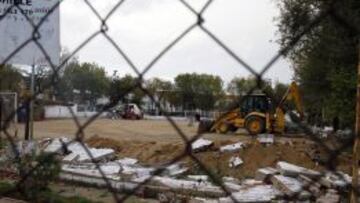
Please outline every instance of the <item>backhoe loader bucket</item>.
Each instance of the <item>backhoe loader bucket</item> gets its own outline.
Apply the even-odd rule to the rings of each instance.
[[[202,120],[199,122],[198,131],[199,134],[204,133],[210,132],[213,125],[214,124],[214,120]]]

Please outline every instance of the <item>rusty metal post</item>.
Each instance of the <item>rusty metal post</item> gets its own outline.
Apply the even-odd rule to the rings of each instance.
[[[351,203],[357,203],[358,198],[358,192],[359,186],[358,182],[359,170],[359,163],[360,143],[360,42],[359,44],[359,48],[358,69],[357,86],[356,115],[355,132],[355,136],[353,149],[352,164],[352,186],[351,199]]]

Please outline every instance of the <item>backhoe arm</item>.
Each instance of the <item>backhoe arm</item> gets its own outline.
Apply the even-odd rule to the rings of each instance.
[[[298,85],[294,82],[293,81],[287,90],[278,106],[278,108],[280,108],[284,110],[283,107],[284,109],[285,102],[289,101],[293,101],[295,105],[295,107],[300,116],[301,121],[302,120],[304,116],[304,112],[303,107],[301,95],[299,91]]]
[[[304,116],[301,94],[300,95],[299,89],[296,83],[292,82],[283,97],[276,109],[275,116],[275,125],[273,130],[278,133],[283,133],[285,129],[285,116],[286,110],[285,103],[289,101],[293,101],[295,105],[295,107],[300,116],[300,120],[302,120]]]

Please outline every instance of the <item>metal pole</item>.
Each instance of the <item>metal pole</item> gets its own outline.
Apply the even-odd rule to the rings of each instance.
[[[33,125],[34,117],[34,100],[33,96],[35,95],[35,65],[32,66],[31,81],[31,85],[30,89],[31,93],[31,98],[29,102],[30,102],[30,113],[29,117],[30,121],[29,125],[30,135],[30,140],[34,139],[33,138],[33,129],[34,123]]]
[[[359,45],[358,73],[357,90],[357,94],[356,113],[355,134],[352,159],[352,186],[351,199],[351,203],[357,203],[358,197],[358,192],[359,186],[358,182],[359,172],[359,163],[360,143],[360,42]]]
[[[2,117],[3,111],[2,112],[3,109],[3,100],[1,96],[0,99],[0,142],[2,138],[2,130],[3,116]]]

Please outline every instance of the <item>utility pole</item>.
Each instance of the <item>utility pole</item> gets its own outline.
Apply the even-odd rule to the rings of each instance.
[[[2,130],[3,126],[3,118],[2,114],[3,116],[3,110],[2,112],[3,108],[3,100],[1,96],[0,99],[0,143],[2,140],[1,141],[2,137],[2,132],[3,128]]]
[[[358,69],[357,86],[356,115],[355,132],[355,136],[353,149],[352,162],[352,186],[351,199],[351,203],[357,203],[358,201],[358,192],[359,186],[358,182],[359,172],[359,163],[360,143],[360,39],[359,41],[359,51],[358,56],[359,54],[358,63]]]
[[[33,121],[34,123],[34,111],[35,87],[35,65],[32,65],[31,78],[30,92],[31,92],[30,96],[31,98],[29,102],[30,102],[29,118],[30,120],[29,124],[29,128],[30,134],[29,132],[30,138],[30,140],[33,140],[33,135],[34,129],[33,131],[34,126]]]

